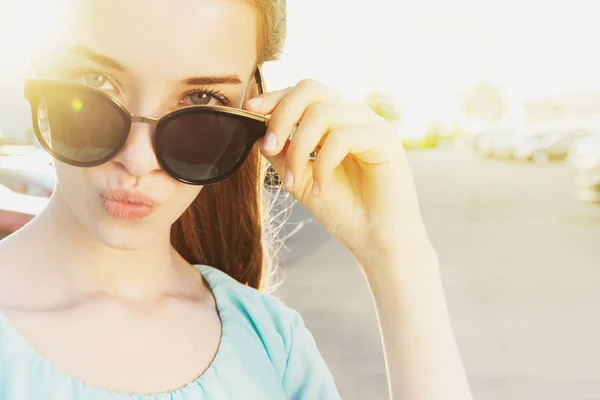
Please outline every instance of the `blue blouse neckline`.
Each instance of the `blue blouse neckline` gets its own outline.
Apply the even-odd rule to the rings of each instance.
[[[228,310],[225,301],[221,297],[217,288],[218,282],[216,275],[219,271],[211,267],[203,265],[193,265],[208,283],[214,297],[221,322],[221,335],[220,342],[215,355],[208,367],[198,378],[180,388],[166,392],[150,394],[140,394],[119,392],[84,383],[74,377],[63,372],[56,366],[43,357],[32,347],[28,341],[12,324],[4,314],[0,312],[0,326],[4,326],[4,331],[9,333],[19,345],[21,350],[26,353],[28,358],[44,370],[44,374],[58,380],[68,380],[71,387],[78,387],[82,390],[82,394],[99,395],[103,398],[137,400],[171,400],[181,398],[187,398],[196,392],[203,393],[203,389],[207,381],[211,379],[222,359],[226,358],[225,354],[229,348]]]

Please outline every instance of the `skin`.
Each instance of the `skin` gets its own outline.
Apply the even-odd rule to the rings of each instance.
[[[401,143],[390,126],[365,105],[349,101],[322,84],[308,80],[246,103],[244,97],[256,64],[257,36],[238,32],[257,32],[255,11],[242,0],[186,0],[174,7],[163,0],[145,0],[143,10],[138,2],[98,0],[74,9],[78,17],[68,28],[65,41],[55,48],[48,62],[36,66],[36,75],[96,84],[120,98],[137,116],[158,117],[193,100],[188,92],[199,87],[180,83],[191,77],[235,75],[240,83],[209,85],[229,98],[228,105],[271,116],[262,152],[286,181],[287,190],[313,213],[323,226],[353,253],[371,288],[379,319],[393,398],[431,400],[471,398],[447,313],[436,255],[422,223],[417,197]],[[202,189],[182,184],[170,178],[158,165],[151,144],[152,127],[139,123],[133,127],[126,148],[112,161],[96,168],[76,168],[56,162],[58,187],[47,209],[30,224],[0,244],[0,310],[43,357],[79,380],[111,390],[135,393],[156,393],[176,389],[196,379],[209,365],[217,349],[221,328],[212,294],[197,272],[174,251],[169,242],[169,228]],[[114,187],[134,188],[160,203],[154,214],[136,223],[114,220],[103,210],[100,193]],[[90,53],[80,46],[119,62],[124,70],[109,68],[97,59],[90,80]],[[291,142],[287,137],[294,124],[301,123]],[[311,150],[318,149],[317,161],[307,160]],[[106,82],[97,73],[110,77]]]

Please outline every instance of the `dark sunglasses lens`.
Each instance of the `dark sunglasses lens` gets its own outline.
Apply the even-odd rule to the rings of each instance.
[[[59,156],[69,161],[80,163],[97,163],[116,153],[122,144],[128,131],[128,124],[125,116],[118,106],[103,96],[93,91],[82,88],[62,88],[48,91],[42,98],[39,104],[37,112],[37,121],[41,138],[46,146]]]
[[[200,181],[217,179],[228,175],[241,161],[245,153],[249,138],[248,128],[241,122],[234,118],[226,115],[213,113],[197,112],[174,117],[159,128],[156,138],[157,155],[171,172],[189,182],[196,183]]]

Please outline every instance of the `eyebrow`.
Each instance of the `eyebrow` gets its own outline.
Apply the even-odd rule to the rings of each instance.
[[[242,83],[241,79],[236,75],[226,75],[222,76],[214,76],[194,77],[188,78],[181,81],[183,84],[190,85],[216,85],[223,84],[234,85],[238,85]]]
[[[123,72],[125,71],[125,67],[122,64],[111,58],[95,52],[90,49],[83,46],[74,46],[69,48],[69,53],[73,54],[82,58],[87,59],[93,62],[118,71]]]
[[[111,58],[96,52],[84,46],[79,45],[77,46],[72,46],[69,50],[70,53],[104,66],[121,72],[125,72],[125,67],[117,61]],[[204,76],[192,77],[182,80],[181,82],[186,85],[224,85],[239,85],[243,83],[238,75],[232,74],[234,75],[212,76]]]

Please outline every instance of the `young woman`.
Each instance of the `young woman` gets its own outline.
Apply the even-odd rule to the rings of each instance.
[[[260,289],[264,288],[270,267],[261,202],[263,155],[281,176],[286,190],[313,213],[315,218],[353,253],[371,287],[378,314],[393,399],[411,400],[471,399],[447,313],[436,255],[423,226],[413,184],[401,143],[390,127],[367,106],[346,99],[320,83],[306,79],[294,87],[259,95],[261,84],[260,65],[278,56],[285,34],[285,2],[281,0],[152,0],[138,1],[94,0],[71,3],[62,41],[35,58],[25,89],[38,139],[55,160],[58,185],[45,212],[0,244],[0,398],[4,400],[57,399],[339,399],[331,376],[300,316]]]

